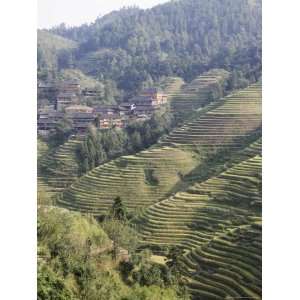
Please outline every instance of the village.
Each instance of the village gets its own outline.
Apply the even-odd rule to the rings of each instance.
[[[79,82],[74,81],[63,81],[52,83],[38,82],[38,117],[37,124],[38,134],[46,136],[51,132],[62,119],[66,118],[71,121],[74,132],[78,134],[83,134],[91,123],[94,123],[97,128],[104,129],[115,127],[120,128],[124,128],[129,122],[139,120],[143,121],[151,117],[153,113],[168,102],[168,97],[164,92],[157,88],[152,88],[144,89],[139,95],[132,98],[126,102],[114,105],[96,105],[90,106],[81,104],[86,100],[97,97],[97,91],[92,89],[82,88]]]

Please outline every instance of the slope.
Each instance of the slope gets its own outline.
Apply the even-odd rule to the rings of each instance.
[[[62,26],[54,28],[51,32],[78,42],[79,46],[76,56],[76,66],[87,74],[99,77],[109,78],[115,81],[119,88],[127,92],[132,92],[140,89],[149,78],[155,82],[159,81],[162,76],[178,76],[189,82],[199,74],[212,68],[225,68],[230,71],[234,68],[242,79],[254,81],[259,79],[261,64],[261,0],[248,1],[240,0],[183,0],[173,1],[145,10],[135,8],[125,8],[97,19],[89,25],[69,28]]]
[[[232,146],[238,145],[247,135],[261,127],[261,83],[256,83],[245,89],[231,95],[227,96],[217,103],[217,106],[199,117],[197,120],[190,122],[179,128],[174,130],[169,136],[162,140],[162,144],[182,146],[194,149],[198,147],[205,148],[205,147]]]
[[[38,76],[42,75],[44,72],[57,71],[59,64],[59,56],[63,54],[71,56],[72,51],[78,47],[77,43],[71,40],[52,33],[45,30],[38,30],[37,35],[37,54],[38,72]]]
[[[261,142],[260,140],[239,153],[238,160],[245,159],[220,174],[205,181],[194,184],[184,192],[180,192],[149,207],[140,221],[139,226],[143,247],[151,247],[155,249],[162,249],[166,246],[172,246],[176,245],[184,249],[185,253],[181,260],[181,271],[188,281],[188,288],[194,299],[230,299],[244,297],[251,299],[261,299],[261,157],[260,152]]]
[[[149,150],[143,151],[133,156],[125,156],[94,169],[86,175],[82,177],[67,190],[59,201],[59,205],[84,212],[89,212],[97,215],[105,213],[115,197],[120,196],[131,210],[145,207],[164,198],[175,192],[174,187],[177,186],[177,190],[180,190],[185,177],[192,172],[195,168],[199,168],[205,156],[209,151],[194,151],[193,146],[187,149],[185,143],[170,143],[169,139],[173,137],[171,133],[171,137],[168,137],[156,146]],[[209,118],[221,112],[229,119],[236,111],[240,111],[240,101],[245,101],[245,107],[251,106],[252,107],[260,105],[259,98],[259,92],[256,92],[254,98],[248,96],[241,99],[238,95],[239,101],[233,101],[235,96],[225,98],[225,100],[220,102],[214,109],[204,114],[200,118]],[[226,127],[228,136],[234,136],[235,130],[242,130],[243,136],[251,131],[260,127],[259,115],[256,116],[257,119],[250,127],[242,128],[240,123],[235,123],[234,126]],[[237,144],[242,145],[241,138],[237,141],[231,140],[230,146],[234,148]],[[241,93],[247,95],[253,88],[253,86]],[[208,135],[203,135],[201,141],[206,141]],[[218,144],[221,146],[223,141],[223,134]],[[244,114],[242,118],[247,119],[248,114]],[[190,137],[187,133],[187,137],[190,142]],[[194,181],[198,176],[193,176]],[[230,110],[228,114],[227,108]],[[184,134],[182,138],[184,142]],[[225,147],[228,143],[224,144]]]
[[[78,164],[76,158],[76,149],[78,144],[81,143],[81,138],[77,137],[71,139],[53,151],[50,152],[38,159],[38,191],[47,192],[51,199],[54,197],[68,186],[75,180],[78,178],[79,174]]]

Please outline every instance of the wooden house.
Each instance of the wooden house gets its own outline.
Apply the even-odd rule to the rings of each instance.
[[[161,105],[167,103],[167,96],[164,92],[157,88],[147,88],[149,89],[145,89],[139,94],[142,96],[146,97],[150,97],[155,105]]]
[[[60,92],[57,97],[56,105],[56,109],[59,111],[62,111],[64,108],[73,104],[78,104],[79,102],[79,98],[75,93],[71,92]]]

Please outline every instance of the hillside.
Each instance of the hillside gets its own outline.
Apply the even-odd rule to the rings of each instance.
[[[185,192],[179,192],[167,199],[161,201],[149,207],[140,221],[141,241],[145,246],[155,249],[176,245],[180,246],[186,251],[182,261],[182,271],[188,279],[191,294],[202,299],[224,299],[228,297],[247,297],[260,299],[261,294],[261,229],[259,225],[261,220],[261,140],[258,141],[236,154],[234,158],[239,161],[225,171],[216,176],[190,186]]]
[[[196,120],[186,124],[183,126],[175,130],[163,140],[163,143],[195,148],[195,146],[200,147],[214,147],[219,145],[223,147],[224,145],[232,146],[245,138],[248,132],[250,133],[260,127],[261,123],[261,99],[262,95],[261,88],[261,83],[257,83],[245,89],[228,96],[217,102],[218,106],[206,112],[205,115]]]
[[[47,135],[38,137],[38,300],[52,299],[123,300],[197,300],[262,299],[262,93],[261,70],[261,0],[176,0],[148,9],[127,7],[98,18],[92,23],[76,27],[67,27],[63,24],[48,30],[38,30],[38,82],[46,86],[54,82],[63,87],[63,81],[78,81],[82,89],[80,103],[97,109],[88,124],[86,130],[74,133],[66,117]],[[106,128],[105,123],[109,118],[127,118]],[[117,109],[101,107],[106,104],[117,104]],[[62,91],[58,100],[68,93]],[[82,120],[86,116],[78,114]]]
[[[74,41],[49,32],[44,30],[38,30],[37,37],[37,55],[38,73],[38,77],[43,78],[48,77],[47,72],[52,72],[52,74],[58,70],[60,62],[60,58],[67,53],[68,53],[77,47],[77,43]]]
[[[43,154],[38,157],[38,168],[37,172],[38,178],[38,192],[43,193],[48,196],[46,197],[52,199],[52,203],[55,203],[56,195],[62,191],[74,181],[78,178],[79,174],[79,169],[76,157],[76,153],[77,145],[83,141],[79,138],[73,138],[68,141],[62,145],[57,148]]]
[[[185,252],[180,258],[180,274],[185,278],[187,288],[193,299],[229,299],[233,297],[246,297],[261,300],[261,137],[261,83],[257,83],[245,89],[236,92],[208,105],[203,111],[199,110],[199,117],[192,122],[188,122],[165,137],[156,145],[148,150],[129,156],[124,156],[94,169],[74,183],[64,193],[57,203],[61,206],[97,216],[108,214],[114,198],[120,196],[124,204],[135,216],[134,223],[138,230],[141,249],[152,249],[156,254],[165,255],[167,247],[179,246]]]
[[[88,212],[98,215],[104,214],[116,196],[121,197],[130,209],[143,208],[150,204],[162,199],[196,180],[202,171],[201,166],[207,159],[207,155],[218,156],[218,152],[210,152],[208,147],[215,147],[228,148],[232,150],[241,148],[256,130],[260,131],[261,121],[261,96],[260,85],[258,84],[229,96],[214,104],[211,109],[201,115],[198,120],[188,123],[181,128],[176,130],[164,138],[157,146],[132,156],[125,156],[94,169],[74,183],[70,187],[59,201],[59,205],[84,212]],[[208,134],[192,124],[206,123],[206,132],[210,128],[216,132]],[[197,132],[192,134],[189,131],[196,127]],[[245,103],[241,107],[241,102]]]
[[[132,153],[133,149],[128,149],[127,140],[131,135],[128,134],[136,128],[134,127],[122,130],[111,130],[105,133],[98,132],[98,142],[94,143],[96,148],[107,148],[108,149],[104,156],[104,161],[98,162],[86,160],[89,152],[94,153],[95,149],[90,145],[95,139],[87,134],[85,138],[72,138],[63,145],[53,150],[50,154],[45,157],[39,157],[39,167],[38,171],[39,181],[39,186],[41,190],[45,190],[54,195],[66,188],[81,175],[90,169],[117,156]],[[228,78],[229,74],[223,70],[213,70],[200,76],[190,84],[185,84],[181,78],[171,77],[167,77],[158,84],[169,96],[171,109],[171,112],[167,112],[167,117],[172,117],[172,113],[180,115],[180,120],[184,120],[185,117],[192,112],[193,108],[204,106],[212,101],[209,97],[209,93],[216,93],[216,99],[222,95],[224,83]],[[148,138],[151,133],[157,134],[157,126],[164,127],[169,121],[154,121],[150,120],[149,122],[153,128],[147,134]],[[92,83],[93,81],[79,71],[71,70],[63,70],[65,76],[77,76]],[[189,90],[189,103],[183,111],[178,105],[179,101],[184,102],[187,96],[187,90]],[[144,133],[144,125],[140,124],[139,127],[142,134]],[[152,144],[147,141],[144,148],[147,148]],[[79,157],[85,158],[81,161],[78,157],[78,150],[81,150]],[[97,143],[102,143],[100,147]],[[152,143],[156,142],[155,138]],[[143,141],[145,137],[141,137]],[[88,169],[85,165],[89,165]],[[157,120],[157,115],[154,119]]]
[[[83,89],[86,88],[94,89],[98,89],[100,90],[104,88],[102,84],[98,81],[96,80],[92,77],[88,76],[78,69],[64,69],[58,74],[58,78],[61,80],[67,81],[70,80],[75,80],[80,83],[80,85]]]
[[[79,27],[67,28],[63,25],[52,29],[49,32],[77,42],[79,47],[65,54],[61,61],[61,68],[75,67],[99,80],[108,79],[115,81],[119,89],[131,94],[140,89],[143,85],[158,81],[163,76],[178,76],[189,82],[203,72],[213,68],[224,68],[235,73],[232,84],[245,86],[250,82],[258,80],[261,74],[261,2],[257,0],[253,1],[239,0],[183,0],[174,1],[145,10],[134,8],[127,8],[113,12],[103,17],[99,18],[89,25],[83,25]]]

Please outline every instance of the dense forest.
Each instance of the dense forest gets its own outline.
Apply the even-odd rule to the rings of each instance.
[[[64,24],[47,31],[39,31],[40,40],[49,38],[49,33],[59,38],[63,38],[67,46],[54,49],[57,58],[56,62],[50,61],[44,41],[39,43],[38,52],[38,65],[41,78],[52,77],[62,69],[78,69],[102,82],[110,80],[116,83],[117,88],[128,96],[145,86],[151,85],[164,76],[176,75],[189,81],[210,68],[224,68],[230,71],[234,70],[234,76],[253,82],[260,77],[261,63],[261,2],[257,0],[186,0],[184,1],[174,1],[145,10],[134,7],[126,8],[111,13],[98,19],[93,23],[75,27],[68,27]]]

